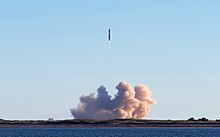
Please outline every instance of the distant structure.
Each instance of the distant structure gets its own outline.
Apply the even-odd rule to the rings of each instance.
[[[49,122],[53,122],[55,120],[53,118],[49,118],[48,120]]]

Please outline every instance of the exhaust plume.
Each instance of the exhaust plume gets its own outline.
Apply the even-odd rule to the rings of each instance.
[[[104,86],[100,86],[97,90],[97,97],[94,92],[90,94],[85,96],[85,95],[81,96],[80,101],[77,108],[73,109],[70,110],[74,118],[79,119],[123,119],[128,118],[143,119],[149,113],[150,109],[150,105],[154,104],[157,102],[155,100],[151,98],[152,93],[151,92],[148,88],[148,87],[142,84],[138,84],[134,89],[131,85],[124,81],[121,81],[116,87],[117,91],[118,90],[117,94],[113,97],[109,95],[105,87]]]

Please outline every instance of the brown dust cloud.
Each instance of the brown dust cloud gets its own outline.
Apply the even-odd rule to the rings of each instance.
[[[130,84],[125,81],[122,81],[116,86],[117,92],[113,97],[109,95],[105,87],[104,86],[100,86],[97,90],[97,96],[94,92],[88,95],[84,95],[80,97],[80,102],[77,107],[70,110],[72,114],[72,116],[76,119],[104,119],[102,120],[111,119],[123,119],[127,118],[142,119],[149,114],[151,105],[156,103],[155,99],[151,99],[152,93],[145,84],[138,84],[133,88]]]

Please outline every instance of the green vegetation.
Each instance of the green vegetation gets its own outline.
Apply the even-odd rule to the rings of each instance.
[[[204,117],[200,118],[197,120],[192,117],[187,120],[188,121],[210,121],[208,119]],[[216,119],[216,121],[217,121],[217,120]]]
[[[199,118],[198,121],[208,121],[208,119],[204,117],[203,118]]]
[[[197,121],[192,117],[187,120],[189,121]]]

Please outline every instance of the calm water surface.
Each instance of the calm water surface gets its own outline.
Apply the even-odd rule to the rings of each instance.
[[[54,128],[56,129],[48,128],[0,128],[0,137],[220,137],[220,128],[59,128]]]

